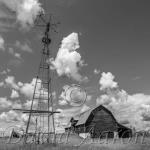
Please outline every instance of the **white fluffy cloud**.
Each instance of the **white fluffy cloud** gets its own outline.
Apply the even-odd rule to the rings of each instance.
[[[13,88],[12,91],[10,98],[11,96],[12,99],[17,98],[19,97],[19,93],[15,90]]]
[[[96,74],[96,75],[100,73],[100,70],[98,69],[94,69],[94,74]]]
[[[11,109],[18,108],[22,108],[22,103],[21,105],[20,101],[13,101],[9,100],[5,97],[0,97],[0,109]]]
[[[5,71],[4,69],[1,73],[0,71],[0,75],[6,75],[7,73],[6,69]]]
[[[41,10],[42,12],[43,10],[40,3],[39,4],[39,0],[0,0],[1,3],[5,4],[8,8],[9,9],[16,13],[16,19],[22,26],[26,28],[29,24],[31,27],[34,23],[34,21]]]
[[[33,51],[29,45],[29,44],[25,42],[26,43],[21,43],[21,42],[17,40],[15,44],[16,48],[17,48],[22,51],[32,53]]]
[[[12,109],[21,109],[22,107],[22,105],[20,101],[19,100],[12,103]]]
[[[48,93],[47,89],[42,86],[42,81],[39,79],[38,78],[37,85],[36,82],[36,78],[33,78],[31,82],[27,83],[18,82],[19,90],[19,92],[25,96],[27,98],[31,100],[33,96],[34,89],[36,83],[36,87],[35,91],[36,89],[35,94],[35,100],[36,98],[40,98],[46,101],[43,101],[46,102],[47,98],[48,98]],[[55,99],[56,99],[56,92],[54,92],[56,91],[52,92],[52,98]]]
[[[4,86],[4,82],[0,82],[0,87],[3,87]]]
[[[6,99],[8,98],[4,97],[0,97],[0,108],[10,108],[12,106],[12,102]]]
[[[99,82],[100,86],[100,90],[105,90],[109,89],[116,88],[118,87],[118,83],[114,81],[115,76],[110,72],[105,73],[104,71],[101,75],[100,81]]]
[[[111,110],[115,117],[119,122],[129,126],[129,127],[134,126],[137,130],[141,130],[150,129],[150,114],[149,116],[150,110],[150,95],[146,95],[142,93],[132,94],[132,95],[127,93],[126,91],[122,90],[119,89],[118,83],[114,81],[115,77],[110,73],[103,73],[101,78],[100,81],[100,90],[103,90],[107,93],[98,97],[96,101],[98,105],[104,105],[109,109]]]
[[[55,114],[55,118],[54,116],[56,127],[57,125],[56,130],[62,129],[63,131],[65,127],[69,125],[71,117],[76,117],[74,116],[78,117],[78,115],[79,115],[89,109],[91,109],[86,105],[85,105],[78,107],[74,107],[67,109],[57,109],[57,111],[61,112],[57,114]],[[78,119],[77,117],[76,119]]]
[[[26,97],[30,99],[32,99],[35,86],[36,82],[36,78],[33,78],[31,82],[30,83],[26,83],[18,82],[19,89],[20,93],[24,95]],[[45,95],[46,93],[46,89],[45,89],[40,86],[43,86],[41,85],[41,81],[42,80],[38,79],[36,87],[36,95],[34,96],[39,97],[40,95],[40,89],[42,88],[42,91],[43,91]]]
[[[36,79],[35,78],[29,83],[24,83],[20,88],[20,92],[26,96],[26,97],[31,98],[32,98],[34,90],[34,86],[35,86]]]
[[[20,121],[19,116],[15,111],[11,110],[7,112],[2,112],[0,115],[0,120],[7,122],[14,121],[19,121],[19,119]]]
[[[28,120],[28,115],[27,114],[23,114],[19,112],[17,112],[13,110],[9,110],[8,112],[2,112],[0,115],[0,120],[7,123],[8,122],[12,122],[10,123],[15,122],[17,122],[17,126],[19,126],[23,127],[24,124],[25,126]],[[32,123],[36,122],[34,121],[32,117],[31,122]],[[4,128],[5,130],[5,127]]]
[[[64,132],[64,128],[70,125],[70,121],[71,117],[75,117],[75,119],[78,119],[80,114],[88,110],[89,109],[91,108],[85,104],[84,105],[77,107],[73,107],[65,109],[59,109],[55,110],[61,112],[59,113],[54,115],[54,117],[56,128],[56,132]]]
[[[23,59],[21,57],[21,54],[19,53],[15,53],[14,56],[19,59]]]
[[[136,127],[137,129],[142,130],[149,128],[150,130],[150,120],[148,120],[150,109],[149,110],[150,102],[150,97],[149,95],[141,94],[134,94],[132,95],[128,95],[128,100],[123,103],[115,103],[115,102],[110,104],[110,105],[114,110],[116,117],[120,120],[125,120],[125,119],[129,121],[130,125],[132,125]],[[147,108],[144,107],[147,106]]]
[[[27,124],[28,120],[28,115],[26,114],[22,114],[20,120],[25,124]],[[32,123],[32,119],[31,117],[31,121]]]
[[[24,104],[23,106],[27,109],[30,110],[31,106],[32,100],[27,100]],[[37,109],[38,103],[38,101],[36,100],[34,100],[33,105],[33,109]]]
[[[83,61],[84,62],[81,58],[80,52],[79,54],[77,51],[77,50],[80,46],[79,45],[78,34],[76,33],[72,33],[66,37],[62,40],[61,45],[59,49],[56,57],[55,60],[53,59],[50,60],[52,65],[51,69],[56,69],[57,72],[59,76],[65,75],[72,78],[73,79],[77,81],[82,81],[87,79],[87,76],[86,78],[81,76],[79,73],[79,69],[84,65]]]
[[[29,108],[30,108],[34,90],[36,82],[36,78],[33,78],[31,82],[27,83],[24,83],[20,82],[16,83],[15,78],[14,76],[8,76],[5,80],[5,82],[6,86],[12,89],[12,92],[10,97],[13,99],[13,98],[17,98],[19,97],[19,93],[25,96],[28,100],[24,103],[24,107]],[[42,81],[39,79],[38,79],[35,91],[36,94],[35,95],[34,107],[37,107],[37,103],[36,99],[39,98],[43,100],[43,102],[47,102],[48,94],[48,93],[47,89],[42,86]],[[49,96],[54,100],[56,99],[56,92],[54,91],[53,90],[52,95]]]
[[[13,76],[8,76],[5,80],[6,85],[16,90],[19,90],[19,86],[17,85],[15,81],[15,77]]]
[[[0,36],[0,50],[4,51],[5,49],[4,45],[5,43],[5,42],[2,36]]]
[[[21,54],[14,51],[14,49],[10,47],[8,50],[8,53],[19,59],[23,59],[21,57]]]

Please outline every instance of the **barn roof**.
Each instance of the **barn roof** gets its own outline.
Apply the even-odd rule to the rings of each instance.
[[[97,106],[95,106],[92,108],[88,110],[83,113],[82,112],[79,116],[79,119],[76,125],[77,126],[83,124],[85,124],[87,120],[92,112],[94,110],[99,107],[99,109],[103,109],[109,113],[114,119],[115,120],[116,120],[112,114],[108,109],[101,105]]]
[[[119,123],[117,123],[118,127],[121,128],[125,128],[129,130],[132,130],[130,128]]]

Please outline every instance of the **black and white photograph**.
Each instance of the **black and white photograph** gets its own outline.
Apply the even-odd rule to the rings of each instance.
[[[0,0],[0,150],[150,150],[150,0]]]

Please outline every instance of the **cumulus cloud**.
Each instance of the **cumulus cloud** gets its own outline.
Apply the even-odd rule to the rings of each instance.
[[[13,88],[12,91],[10,98],[11,96],[12,99],[17,98],[19,97],[19,93],[15,90]]]
[[[25,42],[26,43],[21,43],[21,42],[17,40],[15,44],[16,48],[17,48],[22,51],[32,53],[33,51],[29,45],[29,44]]]
[[[23,85],[23,83],[19,81],[17,84],[18,84],[18,86],[22,87]]]
[[[88,102],[92,100],[92,95],[87,95],[86,101]]]
[[[57,96],[56,91],[53,91],[52,94],[52,99],[54,99],[55,100]]]
[[[9,48],[8,51],[8,53],[19,59],[23,59],[21,57],[21,54],[16,52],[15,52],[13,48]]]
[[[24,96],[30,100],[32,99],[34,91],[35,85],[35,83],[36,85],[35,94],[36,92],[35,96],[35,99],[39,98],[43,100],[43,102],[46,102],[48,97],[48,93],[47,89],[43,87],[42,82],[40,79],[38,79],[37,84],[36,83],[36,78],[33,78],[31,82],[27,83],[18,82],[19,90],[20,93],[24,95]],[[51,97],[52,96],[53,97],[51,98],[56,99],[56,92],[55,91],[51,93],[53,94],[49,96]]]
[[[99,82],[100,86],[100,90],[104,90],[116,88],[118,87],[118,83],[114,81],[115,76],[110,72],[105,73],[104,71],[101,75],[100,81]]]
[[[100,70],[98,69],[94,69],[94,74],[96,74],[96,75],[100,73]]]
[[[21,122],[25,125],[26,125],[28,121],[28,117],[30,117],[26,114],[21,114],[20,117],[20,122]],[[35,123],[35,119],[34,121],[33,117],[31,117],[30,124],[34,124]]]
[[[26,109],[30,109],[31,107],[32,100],[27,100],[23,105]],[[34,100],[33,105],[33,109],[37,109],[38,103],[38,101],[36,100]]]
[[[0,82],[0,87],[3,87],[4,86],[4,82]]]
[[[9,48],[8,51],[9,54],[14,55],[14,53],[15,53],[13,48]]]
[[[34,93],[36,93],[34,99],[35,97],[35,106],[37,106],[37,101],[36,103],[37,98],[42,99],[44,103],[46,102],[48,97],[48,93],[47,89],[43,87],[42,82],[39,78],[36,84],[36,80],[38,79],[34,78],[33,78],[31,82],[24,83],[20,82],[16,83],[15,78],[14,76],[8,76],[5,80],[5,82],[6,86],[12,89],[12,92],[10,97],[13,98],[17,98],[19,97],[19,93],[23,95],[28,99],[24,104],[25,107],[28,108],[31,106],[31,101],[32,99],[35,86],[35,83],[36,85],[36,89],[35,88],[36,92]],[[49,95],[53,100],[56,99],[56,92],[54,91],[53,90],[52,95]]]
[[[4,97],[0,97],[0,108],[10,108],[12,106],[12,102],[6,99],[8,98]]]
[[[0,101],[0,108],[4,110],[5,108],[10,109],[19,108],[30,109],[32,101],[32,98],[36,82],[36,78],[33,78],[31,82],[27,83],[17,82],[16,81],[14,76],[9,76],[5,79],[5,83],[7,86],[8,87],[12,89],[11,98],[18,98],[19,94],[24,94],[22,95],[26,96],[24,97],[29,99],[22,103],[19,101],[14,100],[12,101],[6,99],[8,98],[1,98]],[[35,98],[41,98],[43,102],[42,103],[42,107],[47,109],[47,104],[44,102],[48,102],[47,101],[48,92],[47,89],[43,87],[40,79],[38,79],[38,81],[36,89],[36,93]],[[27,123],[28,116],[24,115],[17,114],[19,115],[19,123],[21,122],[25,124]],[[0,115],[2,120],[3,117],[6,121],[10,120],[7,112],[5,112]],[[38,109],[39,105],[38,106],[38,101],[39,100],[35,99],[33,105],[33,109]],[[51,97],[54,99],[56,99],[56,93],[54,90],[50,96]],[[35,119],[33,116],[31,119],[31,123],[35,123]],[[41,93],[40,90],[43,90]],[[44,94],[43,92],[44,90]]]
[[[22,105],[19,99],[18,101],[16,101],[12,102],[12,109],[21,109],[22,107]]]
[[[97,105],[101,105],[100,104],[105,106],[110,110],[111,110],[117,120],[121,123],[123,123],[129,126],[129,127],[132,126],[136,127],[136,129],[141,130],[145,129],[147,127],[145,122],[143,121],[148,121],[149,115],[147,112],[147,110],[142,106],[143,104],[147,106],[149,106],[150,105],[149,98],[150,100],[150,96],[142,94],[138,94],[128,95],[127,99],[125,100],[123,100],[121,96],[120,98],[117,96],[113,96],[105,95],[106,94],[102,95],[98,98],[97,99]]]
[[[5,6],[16,14],[16,18],[17,22],[18,22],[23,26],[21,27],[27,28],[25,27],[32,26],[34,23],[34,21],[41,10],[42,12],[43,10],[40,3],[39,4],[39,0],[10,0],[12,1],[8,0],[0,0],[1,3],[5,5]]]
[[[11,66],[16,67],[20,67],[23,61],[24,60],[20,59],[12,58],[14,59],[10,59],[8,62],[8,65]]]
[[[0,36],[0,50],[5,51],[5,47],[4,46],[5,42],[2,36]]]
[[[143,108],[143,104],[147,106],[150,106],[150,97],[149,95],[141,94],[134,94],[132,95],[128,95],[128,100],[123,104],[120,103],[116,104],[111,104],[111,108],[112,106],[114,110],[115,106],[118,110],[119,114],[118,116],[116,112],[116,116],[121,120],[121,118],[128,119],[130,123],[130,125],[133,125],[140,130],[140,129],[142,130],[146,128],[147,128],[147,122],[144,121],[149,119],[145,118],[149,116],[147,115],[149,111],[144,107]]]
[[[65,127],[69,125],[71,117],[75,117],[73,116],[79,117],[77,116],[84,112],[88,110],[89,109],[90,109],[87,105],[83,104],[85,105],[78,107],[74,107],[66,109],[59,109],[55,110],[60,112],[61,113],[55,114],[54,118],[55,120],[56,130],[64,130]]]
[[[19,92],[25,96],[26,97],[31,99],[33,95],[35,85],[36,81],[36,77],[35,79],[34,77],[30,83],[24,83],[20,82],[16,83],[15,78],[14,76],[8,76],[5,80],[6,85],[11,88]],[[41,81],[39,78],[37,85],[37,89],[36,89],[39,93],[39,91],[41,87]]]
[[[6,70],[2,70],[4,71],[0,72],[1,75],[3,75],[7,74]]]
[[[127,92],[123,90],[115,89],[117,90],[110,90],[106,92],[108,93],[99,96],[96,100],[97,104],[105,105],[107,106],[113,104],[111,105],[116,104],[120,104],[118,103],[122,104],[126,103],[128,100],[128,96],[129,96]]]
[[[108,105],[111,101],[108,95],[104,94],[100,96],[96,99],[96,101],[97,105]]]
[[[84,113],[86,111],[90,109],[90,107],[86,105],[83,105],[82,109],[81,107],[80,113]]]
[[[7,69],[2,71],[1,73],[0,71],[0,75],[4,75],[8,74],[11,70],[7,68]]]
[[[7,112],[2,112],[0,115],[0,120],[7,123],[9,122],[13,123],[11,122],[17,122],[17,126],[19,127],[19,126],[23,127],[23,125],[26,125],[28,120],[28,115],[27,114],[23,114],[15,111],[14,110],[10,110]],[[35,121],[32,117],[31,120],[31,124],[35,123]]]
[[[120,124],[127,125],[131,123],[127,120],[129,119],[125,119],[125,120],[120,121]]]
[[[19,119],[20,121],[19,116],[15,111],[11,110],[7,112],[2,112],[0,115],[0,120],[7,122],[14,121],[19,121]]]
[[[0,97],[0,109],[8,109],[17,108],[21,108],[22,106],[20,102],[18,101],[13,101],[13,102],[9,100],[5,97]]]
[[[31,82],[27,83],[18,82],[19,89],[20,93],[24,95],[26,97],[30,99],[32,99],[35,86],[36,82],[36,78],[33,78]],[[45,96],[46,92],[47,93],[46,89],[42,88],[42,81],[39,79],[38,79],[36,87],[36,96],[35,94],[36,98],[40,96],[40,89],[43,90]],[[42,98],[44,98],[43,96]]]
[[[84,67],[84,62],[81,58],[81,56],[79,52],[77,52],[77,50],[80,46],[79,45],[78,34],[76,33],[71,33],[71,34],[64,38],[63,39],[61,43],[61,45],[59,49],[56,57],[55,60],[53,59],[50,60],[52,65],[51,68],[56,70],[59,76],[65,75],[77,81],[80,81],[87,80],[87,77],[82,77],[82,76],[79,72],[80,69],[83,65]]]
[[[19,53],[15,53],[14,56],[19,59],[23,59],[21,57],[21,54]]]
[[[35,82],[36,84],[36,80],[34,77],[33,80],[29,83],[24,83],[20,88],[20,92],[28,98],[32,98],[34,90]]]
[[[124,124],[130,127],[132,126],[136,128],[138,130],[150,129],[150,114],[149,116],[150,110],[150,95],[146,95],[142,93],[133,94],[129,94],[124,90],[120,90],[117,82],[114,81],[115,77],[110,73],[103,73],[103,74],[100,80],[100,90],[102,90],[106,92],[105,94],[101,95],[96,99],[97,105],[101,105],[100,104],[105,106],[109,109],[111,110],[115,117],[119,122]]]
[[[29,45],[29,44],[25,42],[23,43],[21,43],[21,42],[17,40],[14,46],[15,46],[15,49],[11,47],[8,48],[8,53],[15,57],[16,58],[22,60],[21,54],[18,52],[16,52],[16,49],[21,52],[21,51],[25,52],[32,53],[33,51]]]
[[[16,90],[20,89],[19,88],[19,87],[15,81],[15,77],[13,76],[8,76],[5,80],[6,85]]]

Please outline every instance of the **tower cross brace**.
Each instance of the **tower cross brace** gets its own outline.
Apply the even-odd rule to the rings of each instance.
[[[38,127],[42,128],[44,131],[45,127],[46,129],[45,124],[47,124],[47,129],[48,135],[47,140],[49,143],[50,139],[50,128],[52,125],[53,130],[54,138],[53,142],[55,142],[55,131],[54,114],[60,112],[55,112],[53,109],[53,100],[51,80],[50,67],[49,62],[48,64],[48,59],[50,59],[50,51],[49,47],[51,42],[51,39],[49,35],[50,31],[50,30],[54,30],[54,26],[56,26],[56,25],[51,23],[51,16],[48,22],[43,18],[43,14],[41,14],[40,13],[39,18],[44,24],[41,25],[37,24],[37,26],[40,26],[45,27],[45,32],[43,38],[42,37],[43,48],[41,52],[41,59],[38,71],[38,74],[36,78],[33,94],[30,110],[23,110],[24,112],[29,114],[28,122],[27,123],[24,142],[26,143],[28,134],[29,133],[29,129],[32,123],[32,117],[34,116],[37,118],[35,119],[36,125],[36,131]],[[34,108],[36,105],[36,109]],[[51,125],[50,122],[50,120],[51,121]],[[51,120],[50,119],[51,116]]]

